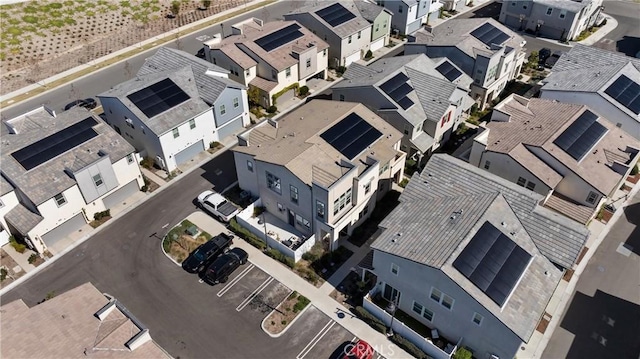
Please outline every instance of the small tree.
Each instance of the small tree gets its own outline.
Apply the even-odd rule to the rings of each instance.
[[[176,16],[179,14],[181,5],[180,1],[173,1],[171,4],[171,9],[172,13]]]
[[[303,86],[299,88],[299,95],[301,96],[305,96],[309,93],[309,89],[308,86]]]
[[[371,50],[368,50],[366,54],[365,55],[365,59],[369,59],[373,58],[373,54]]]
[[[468,350],[465,348],[460,348],[458,349],[457,349],[453,356],[453,359],[471,359],[472,357],[472,353]]]
[[[527,66],[530,68],[537,68],[538,66],[539,59],[539,55],[538,51],[532,51],[529,56]]]
[[[206,9],[208,9],[210,7],[211,3],[211,1],[209,0],[203,0],[202,2],[202,6]]]
[[[249,88],[247,91],[248,100],[252,103],[251,104],[256,106],[260,105],[260,91],[257,87],[253,86],[249,86]]]

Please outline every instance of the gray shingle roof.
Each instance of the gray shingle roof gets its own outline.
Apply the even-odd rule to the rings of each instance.
[[[33,212],[28,209],[20,203],[6,213],[4,219],[9,223],[20,233],[26,236],[30,230],[43,220],[43,217]]]
[[[513,209],[541,253],[553,262],[570,269],[575,262],[589,235],[588,229],[580,224],[541,206],[542,196],[448,155],[434,154],[421,174],[416,172],[401,196],[400,201],[416,200],[426,200],[435,198],[459,196],[498,192],[502,194]]]
[[[2,196],[13,191],[14,190],[12,185],[0,174],[0,196]]]
[[[345,38],[371,26],[371,24],[360,13],[352,1],[339,1],[346,9],[354,14],[356,17],[335,27],[324,21],[316,12],[337,3],[337,1],[324,1],[318,2],[316,1],[310,2],[306,5],[292,11],[284,16],[286,20],[297,18],[294,14],[301,14],[308,13],[315,18],[321,23],[325,25],[327,29],[332,31],[341,38]]]
[[[385,11],[385,8],[369,2],[361,0],[354,0],[354,5],[355,3],[356,8],[362,16],[364,18],[370,22],[373,23],[378,16],[381,12]]]
[[[576,1],[564,0],[534,0],[533,3],[552,7],[560,9],[565,9],[571,12],[576,13],[580,12],[584,8],[592,1],[586,0],[580,2]]]

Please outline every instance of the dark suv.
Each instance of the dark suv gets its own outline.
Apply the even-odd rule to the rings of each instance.
[[[240,248],[233,248],[219,257],[208,266],[202,278],[207,283],[213,285],[220,283],[224,283],[227,281],[230,274],[241,265],[245,264],[248,259],[248,254]]]
[[[200,272],[205,267],[207,263],[215,259],[223,253],[226,248],[233,243],[233,236],[221,233],[200,246],[195,250],[182,262],[182,266],[187,272],[194,273]]]
[[[97,107],[97,103],[95,99],[93,98],[88,98],[84,99],[79,99],[72,102],[66,105],[64,108],[65,111],[77,106],[85,108],[89,110],[93,109]]]

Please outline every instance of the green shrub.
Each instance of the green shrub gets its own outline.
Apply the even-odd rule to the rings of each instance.
[[[0,281],[4,281],[6,278],[8,274],[8,271],[3,267],[1,268],[0,269]]]
[[[268,113],[272,114],[277,112],[277,107],[275,105],[271,105],[273,106],[270,106],[267,110]]]
[[[270,257],[286,265],[292,269],[295,265],[294,259],[285,255],[277,250],[273,248],[269,248],[265,253]]]
[[[371,50],[368,50],[366,54],[365,55],[365,59],[369,59],[373,58],[373,54]]]
[[[302,259],[307,260],[305,261],[313,262],[321,258],[320,253],[314,252],[315,251],[310,251],[308,252],[307,252],[302,255]]]
[[[33,264],[37,259],[38,257],[39,256],[34,253],[30,255],[28,259],[28,263],[31,264]]]
[[[310,302],[310,300],[304,296],[299,294],[297,303],[294,305],[293,309],[294,313],[296,313],[303,310]]]
[[[94,215],[94,220],[98,221],[106,217],[110,217],[110,209],[107,209],[107,210],[100,212],[96,212]]]
[[[299,88],[299,95],[301,96],[305,96],[309,93],[309,89],[308,86],[303,86]]]
[[[336,70],[337,73],[339,74],[343,74],[345,71],[346,73],[347,67],[345,66],[339,66]]]
[[[255,206],[253,212],[253,217],[257,217],[261,215],[261,214],[265,212],[266,208],[263,206]]]
[[[210,7],[211,3],[211,1],[209,0],[203,0],[202,3],[203,7],[206,9],[208,9]]]
[[[386,334],[386,325],[380,320],[374,316],[367,310],[361,306],[357,306],[355,309],[356,315],[367,324],[382,334]]]
[[[403,337],[397,334],[395,334],[389,339],[393,342],[408,353],[414,357],[420,359],[429,359],[432,358],[423,351],[415,345]]]
[[[16,239],[12,236],[11,236],[9,240],[12,247],[19,253],[24,253],[26,249],[26,245],[22,243],[18,243]]]
[[[633,177],[634,176],[639,173],[639,169],[638,164],[635,164],[630,173]]]
[[[145,157],[145,158],[141,160],[140,165],[145,168],[150,170],[153,168],[154,164],[154,160],[150,157]]]
[[[407,178],[403,178],[403,179],[399,184],[400,187],[405,188],[409,182],[409,179]]]
[[[231,230],[237,235],[242,238],[251,245],[263,251],[267,247],[264,241],[260,239],[248,230],[244,228],[238,224],[234,217],[229,223]]]
[[[465,348],[458,348],[452,357],[454,359],[472,359],[472,353],[468,350]]]
[[[211,143],[210,141],[210,148],[212,149],[222,147],[222,144],[220,142],[216,141],[212,141]]]

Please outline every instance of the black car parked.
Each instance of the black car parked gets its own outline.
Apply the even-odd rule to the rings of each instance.
[[[555,51],[550,57],[546,59],[545,63],[545,67],[550,68],[551,68],[555,65],[558,60],[563,54],[563,52],[561,51]]]
[[[200,246],[195,250],[182,262],[182,266],[187,272],[194,273],[200,272],[206,265],[206,264],[219,257],[229,245],[233,243],[233,236],[221,233]]]
[[[85,108],[89,110],[94,109],[97,105],[97,101],[93,98],[88,98],[84,99],[79,99],[72,102],[66,105],[64,108],[65,111],[77,106],[79,106]]]
[[[549,48],[543,48],[539,51],[538,55],[539,59],[539,64],[544,64],[548,57],[549,58],[551,56],[552,52]]]
[[[220,283],[224,283],[227,281],[230,274],[241,265],[245,264],[248,259],[248,254],[240,248],[233,248],[219,257],[209,265],[204,274],[202,279],[207,283],[213,285]]]

